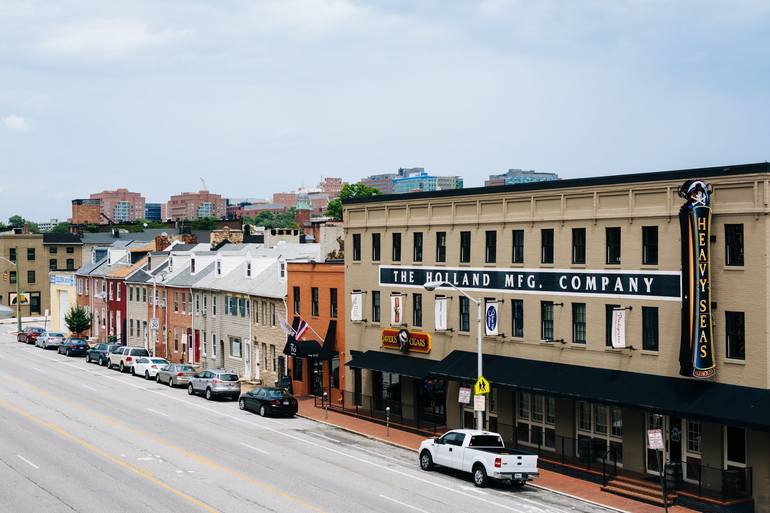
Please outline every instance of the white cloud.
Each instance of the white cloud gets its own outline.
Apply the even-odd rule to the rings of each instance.
[[[66,57],[110,59],[123,58],[165,44],[183,34],[183,31],[167,30],[153,30],[145,23],[129,20],[94,20],[71,25],[43,39],[38,43],[38,47],[43,53]]]
[[[30,131],[31,127],[27,120],[23,117],[15,114],[11,114],[2,118],[0,118],[0,122],[9,130],[19,132],[25,132]]]

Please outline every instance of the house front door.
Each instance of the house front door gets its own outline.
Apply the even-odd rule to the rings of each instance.
[[[195,330],[194,335],[194,363],[200,363],[201,359],[201,347],[200,330]]]

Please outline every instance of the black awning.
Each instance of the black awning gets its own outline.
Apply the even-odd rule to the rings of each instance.
[[[314,340],[304,340],[296,341],[293,337],[289,337],[289,339],[283,350],[283,354],[291,356],[304,357],[318,357],[322,350],[320,343]]]
[[[399,353],[388,353],[380,351],[369,350],[364,353],[358,352],[352,352],[352,359],[345,364],[352,368],[359,368],[384,372],[389,372],[419,379],[424,379],[439,361],[423,358],[403,355]]]
[[[770,390],[710,382],[580,366],[501,356],[485,355],[483,374],[493,385],[580,400],[634,408],[657,413],[766,430],[770,430]],[[432,368],[431,375],[472,382],[477,378],[477,353],[456,350]]]
[[[336,331],[337,321],[332,319],[329,322],[326,333],[324,339],[323,345],[320,356],[320,359],[325,360],[331,360],[334,350],[336,339]]]

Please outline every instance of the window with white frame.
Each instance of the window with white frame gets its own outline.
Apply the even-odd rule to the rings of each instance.
[[[517,400],[516,419],[517,441],[523,445],[538,446],[553,450],[556,446],[555,422],[556,418],[555,405],[555,398],[536,394],[520,392],[516,394]]]
[[[578,401],[576,405],[578,449],[579,452],[590,450],[595,458],[602,459],[608,451],[613,450],[619,464],[622,464],[622,441],[623,429],[622,412],[620,408],[588,403],[584,401]]]
[[[241,339],[238,337],[229,337],[230,348],[230,352],[231,356],[237,358],[241,358]]]

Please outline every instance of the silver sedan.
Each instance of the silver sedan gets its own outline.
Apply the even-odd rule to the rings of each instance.
[[[38,336],[38,337],[35,341],[35,346],[40,347],[44,349],[53,348],[57,348],[64,343],[65,337],[63,333],[57,332],[50,332],[46,331]]]
[[[192,376],[196,373],[196,369],[192,366],[187,364],[171,364],[158,370],[156,377],[157,383],[163,384],[167,384],[171,387],[188,384],[191,376]]]

